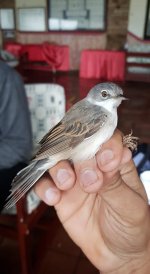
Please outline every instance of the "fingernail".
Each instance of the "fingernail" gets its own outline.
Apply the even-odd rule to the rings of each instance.
[[[70,173],[65,169],[59,169],[57,173],[57,179],[60,184],[64,184],[66,181],[70,179]]]
[[[85,186],[88,186],[96,182],[98,178],[96,172],[93,170],[87,169],[83,171],[82,171],[80,175],[80,179],[81,183]]]
[[[56,197],[57,193],[57,191],[52,188],[48,188],[45,193],[45,197],[48,203],[50,203],[54,201]]]
[[[100,159],[98,159],[102,165],[106,165],[107,164],[114,158],[114,154],[112,150],[104,150],[104,151],[100,153],[98,158]]]

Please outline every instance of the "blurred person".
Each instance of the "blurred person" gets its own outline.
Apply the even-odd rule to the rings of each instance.
[[[16,71],[5,63],[0,60],[0,211],[2,210],[7,198],[10,193],[10,189],[12,181],[18,171],[24,167],[25,167],[31,156],[32,152],[32,135],[31,130],[30,117],[27,100],[22,79]]]

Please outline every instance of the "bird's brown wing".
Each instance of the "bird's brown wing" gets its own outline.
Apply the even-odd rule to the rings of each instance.
[[[61,122],[60,122],[46,134],[43,138],[40,143],[41,146],[36,156],[36,159],[42,159],[60,152],[67,150],[72,149],[82,142],[85,138],[89,138],[91,136],[101,128],[105,122],[107,117],[106,113],[103,109],[98,106],[91,106],[91,103],[87,108],[87,102],[85,105],[82,101],[82,109],[78,102],[79,107],[71,109],[66,115]]]

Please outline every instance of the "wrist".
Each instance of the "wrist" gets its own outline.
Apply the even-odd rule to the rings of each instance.
[[[148,254],[140,256],[136,259],[131,259],[130,261],[126,262],[123,263],[119,268],[109,272],[101,272],[100,270],[100,274],[132,274],[149,274],[150,272],[150,253],[148,253]]]
[[[104,245],[102,249],[103,252],[100,252],[99,248],[91,250],[92,248],[87,252],[83,251],[87,256],[92,263],[100,272],[100,274],[134,274],[149,274],[150,272],[150,244],[148,240],[146,247],[145,245],[145,250],[133,253],[130,253],[125,255],[115,256],[117,255],[111,252],[112,251],[105,250],[105,249]]]

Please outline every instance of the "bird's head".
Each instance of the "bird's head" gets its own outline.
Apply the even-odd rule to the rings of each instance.
[[[123,91],[119,86],[115,84],[110,82],[105,82],[107,83],[102,83],[98,84],[92,88],[89,92],[87,96],[87,100],[95,105],[103,106],[109,110],[113,109],[118,107],[122,101],[126,99],[127,98],[123,97]]]

